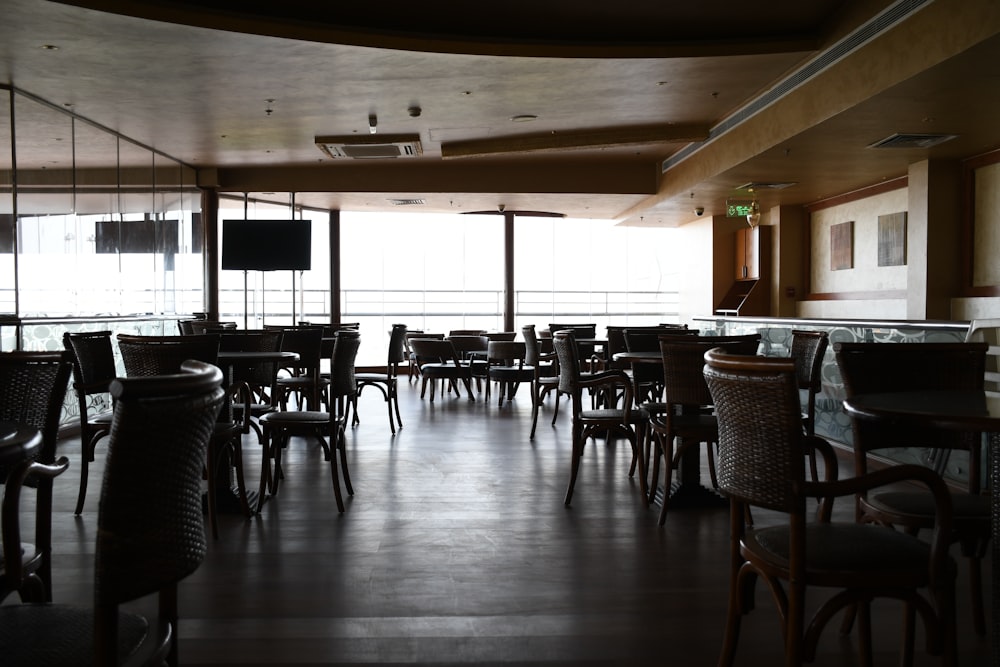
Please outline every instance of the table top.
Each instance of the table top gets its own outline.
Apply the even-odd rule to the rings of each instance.
[[[642,363],[662,363],[662,353],[659,351],[625,351],[613,354],[613,360],[618,361]]]
[[[844,407],[848,414],[855,418],[881,420],[905,418],[909,421],[916,420],[930,427],[957,429],[970,429],[988,431],[1000,431],[1000,398],[982,391],[946,390],[927,390],[921,391],[866,394],[844,400]]]
[[[0,421],[0,464],[12,464],[36,455],[40,449],[42,440],[41,432],[36,428],[16,422]]]
[[[299,353],[290,351],[219,351],[219,361],[224,363],[229,362],[272,361],[297,361],[299,358]]]

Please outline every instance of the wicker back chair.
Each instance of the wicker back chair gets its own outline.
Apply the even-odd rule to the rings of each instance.
[[[56,464],[56,444],[61,413],[72,370],[72,358],[70,352],[0,352],[0,421],[16,422],[40,430],[42,437],[41,448],[35,460],[39,465],[32,469],[30,478],[11,469],[0,469],[0,478],[4,483],[3,513],[2,520],[3,561],[0,565],[0,601],[16,590],[23,601],[44,601],[52,599],[51,561],[51,527],[53,478],[67,468],[64,460]],[[36,498],[34,544],[22,543],[19,512],[21,489],[24,485],[37,487]]]
[[[982,577],[982,561],[987,556],[991,530],[990,496],[982,489],[982,434],[909,427],[904,423],[887,424],[868,420],[852,420],[855,472],[861,476],[868,471],[869,452],[890,447],[926,447],[926,464],[938,473],[942,473],[953,451],[967,451],[968,464],[964,466],[966,492],[956,491],[951,498],[954,507],[953,540],[959,544],[968,564],[973,627],[977,634],[984,635],[986,631]],[[848,397],[869,393],[931,389],[983,390],[987,342],[967,343],[834,343],[834,351]],[[859,518],[900,527],[911,532],[933,528],[934,518],[927,493],[918,489],[879,492],[860,496],[858,502]]]
[[[148,659],[142,664],[177,664],[177,583],[197,569],[205,556],[206,543],[201,502],[202,460],[223,400],[222,375],[218,368],[198,362],[188,362],[173,376],[117,379],[111,385],[115,408],[98,516],[93,608],[47,604],[3,605],[0,609],[0,652],[5,664],[121,664],[125,657]],[[140,615],[118,609],[119,605],[157,592],[159,596],[158,625]]]
[[[522,328],[522,334],[525,344],[525,364],[531,366],[533,370],[532,389],[532,419],[529,439],[534,439],[538,416],[542,404],[546,396],[551,392],[556,392],[559,378],[557,358],[554,351],[543,352],[534,325],[527,325]],[[554,406],[553,423],[558,415],[559,403],[557,399]]]
[[[291,435],[318,439],[323,447],[325,459],[330,461],[332,480],[338,512],[344,513],[345,507],[338,475],[343,474],[344,485],[349,495],[354,495],[347,464],[345,428],[348,408],[352,397],[356,394],[357,383],[354,369],[360,338],[358,330],[340,330],[336,334],[330,361],[331,368],[327,411],[299,410],[271,412],[262,416],[260,420],[264,435],[264,451],[262,455],[264,464],[258,501],[263,502],[267,493],[275,494],[283,477],[281,462],[282,450],[287,446]]]
[[[638,466],[642,502],[647,503],[647,493],[644,457],[640,456],[640,448],[645,439],[645,431],[649,416],[644,410],[633,406],[632,385],[631,379],[624,371],[612,369],[595,373],[582,374],[581,369],[580,355],[573,331],[565,329],[554,332],[553,342],[558,359],[559,369],[558,391],[570,396],[572,408],[572,452],[570,478],[564,501],[565,505],[570,506],[586,441],[600,432],[621,434],[630,442],[632,453],[628,477],[633,477]],[[620,392],[623,397],[621,406],[587,409],[583,408],[583,391],[594,389],[604,391],[614,396]]]
[[[837,482],[837,459],[832,447],[823,439],[803,433],[794,360],[789,358],[728,355],[715,348],[706,354],[704,373],[718,417],[719,443],[718,466],[719,489],[730,498],[730,592],[725,635],[719,666],[733,664],[742,616],[753,609],[753,585],[758,578],[766,584],[778,606],[785,642],[786,666],[814,661],[817,642],[827,622],[843,609],[858,606],[866,630],[859,633],[860,664],[871,664],[871,635],[867,612],[873,598],[886,597],[905,602],[904,647],[913,648],[912,617],[918,611],[925,624],[928,653],[946,655],[945,664],[955,664],[954,563],[947,554],[951,519],[949,496],[942,479],[927,468],[908,464]],[[925,485],[933,493],[936,524],[929,544],[904,532],[852,522],[830,522],[833,499],[909,479]],[[748,508],[752,506],[783,513],[787,519],[756,528],[747,525]],[[835,594],[823,601],[807,625],[805,617],[806,590],[820,587],[836,589]],[[814,452],[824,458],[825,481],[807,481],[805,456]],[[807,508],[817,496],[821,499],[816,521],[809,521]]]
[[[125,367],[126,375],[131,378],[178,374],[184,361],[191,360],[217,365],[221,338],[219,333],[172,336],[148,336],[125,334],[117,334],[119,350]],[[213,537],[218,537],[217,503],[222,493],[228,493],[230,487],[229,474],[230,468],[235,468],[239,498],[244,513],[249,516],[252,512],[247,501],[242,462],[242,425],[235,422],[232,415],[232,401],[226,401],[212,436],[205,464],[208,481],[208,508]]]
[[[821,391],[821,370],[829,340],[828,332],[822,331],[792,330],[791,337],[790,356],[795,360],[796,374],[800,396],[800,403],[803,407],[802,412],[803,425],[807,435],[813,435],[815,431],[815,402],[817,394]]]
[[[110,433],[113,411],[110,406],[99,410],[92,410],[93,397],[103,395],[109,397],[109,384],[118,376],[110,330],[92,332],[64,333],[63,340],[64,348],[73,354],[73,385],[77,398],[81,443],[80,481],[75,514],[81,515],[84,504],[88,485],[89,465],[94,459],[97,442]]]
[[[704,355],[710,349],[718,347],[731,354],[755,354],[759,343],[759,334],[747,336],[698,336],[665,334],[659,338],[664,386],[663,409],[650,409],[651,443],[651,461],[650,503],[657,489],[661,455],[664,461],[665,486],[659,519],[660,526],[664,524],[670,502],[673,470],[678,469],[691,447],[699,447],[704,443],[712,485],[718,487],[713,448],[718,436],[718,423],[712,408],[712,397],[703,375]]]
[[[408,362],[406,339],[407,329],[406,324],[393,324],[391,329],[388,347],[385,372],[359,372],[355,374],[357,386],[357,396],[360,396],[365,387],[371,386],[380,390],[386,402],[391,433],[395,435],[397,422],[400,429],[402,426],[398,398],[398,377],[400,365]],[[356,401],[354,402],[353,424],[359,423]]]
[[[267,360],[248,364],[235,364],[231,366],[230,393],[234,401],[232,407],[234,420],[242,424],[244,434],[254,430],[260,443],[263,439],[258,419],[264,414],[279,409],[277,403],[277,380],[280,362]],[[283,334],[281,330],[259,329],[251,330],[226,330],[221,332],[219,352],[280,352]]]

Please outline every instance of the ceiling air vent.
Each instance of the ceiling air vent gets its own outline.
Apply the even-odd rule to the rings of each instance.
[[[780,190],[798,184],[795,182],[749,182],[736,188],[736,190],[758,191],[763,190]]]
[[[896,133],[887,137],[868,146],[870,148],[893,148],[916,149],[927,149],[955,138],[959,135],[949,134],[926,134],[904,133]]]
[[[424,199],[416,198],[412,199],[390,199],[388,200],[393,206],[399,206],[422,205],[426,203]]]
[[[332,159],[373,159],[414,157],[422,154],[422,148],[418,134],[411,135],[356,135],[316,137],[315,142],[319,149]]]

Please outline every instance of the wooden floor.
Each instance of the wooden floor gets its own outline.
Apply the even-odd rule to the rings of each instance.
[[[404,427],[392,438],[382,397],[369,388],[360,400],[361,424],[348,433],[350,468],[356,493],[341,516],[336,512],[328,469],[316,444],[294,439],[286,458],[286,478],[279,492],[253,520],[227,515],[202,567],[181,585],[181,661],[188,665],[715,665],[722,639],[727,593],[727,511],[719,508],[672,512],[663,528],[656,524],[658,509],[641,506],[637,482],[627,478],[629,455],[625,442],[597,440],[588,445],[571,509],[562,505],[569,465],[569,423],[566,409],[551,427],[551,399],[542,416],[534,442],[529,441],[530,399],[523,390],[509,406],[440,396],[432,404],[404,379],[400,389]],[[82,517],[72,516],[78,480],[79,443],[70,439],[62,448],[74,466],[56,482],[54,595],[58,601],[90,602],[100,465]],[[761,589],[757,610],[745,620],[738,665],[781,665],[781,641],[772,602]],[[989,643],[971,632],[963,570],[959,583],[960,665],[989,665]],[[898,607],[888,604],[876,607],[876,664],[896,664]],[[857,665],[850,639],[840,638],[834,626],[824,637],[817,666]],[[255,440],[247,439],[250,476],[260,468]],[[941,663],[918,653],[917,666]]]

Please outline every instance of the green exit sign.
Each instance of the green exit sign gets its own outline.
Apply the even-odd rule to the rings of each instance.
[[[751,213],[752,199],[727,199],[726,204],[727,217],[737,218],[740,217],[745,217]]]

